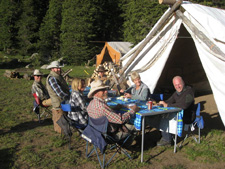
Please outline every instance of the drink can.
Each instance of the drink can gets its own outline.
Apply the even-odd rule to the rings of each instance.
[[[152,108],[152,101],[149,101],[145,104],[147,105],[149,110],[153,109]]]

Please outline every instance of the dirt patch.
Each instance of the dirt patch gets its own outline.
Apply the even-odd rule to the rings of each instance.
[[[214,129],[225,130],[225,128],[218,111],[217,106],[215,102],[213,94],[209,94],[201,96],[195,98],[195,102],[198,103],[200,102],[201,104],[201,114],[203,117],[205,123],[205,127],[204,130],[210,130]]]

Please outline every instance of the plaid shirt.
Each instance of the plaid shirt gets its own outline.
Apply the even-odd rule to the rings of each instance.
[[[123,114],[122,115],[117,113],[108,106],[105,101],[99,98],[95,97],[94,97],[87,108],[88,113],[90,117],[94,118],[98,118],[104,116],[106,116],[109,122],[113,123],[122,124],[128,120],[130,119],[130,114],[132,114],[135,112],[132,110]]]
[[[47,90],[44,85],[43,85],[41,81],[40,82],[34,81],[32,87],[31,92],[32,90],[32,94],[35,93],[37,94],[41,101],[45,100],[50,98],[50,97]]]
[[[82,124],[86,125],[88,121],[88,115],[86,107],[86,104],[82,97],[82,95],[77,91],[73,91],[71,94],[70,98],[69,103],[71,106],[71,110],[73,111],[69,112],[68,113],[68,117],[75,121],[76,121],[80,124]]]
[[[55,78],[54,77],[50,77],[49,79],[49,83],[52,88],[59,97],[63,100],[68,100],[69,99],[68,96],[69,98],[68,94],[64,93],[61,88],[58,84]]]

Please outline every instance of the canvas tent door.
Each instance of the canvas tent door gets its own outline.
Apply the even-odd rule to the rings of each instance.
[[[194,42],[191,36],[182,23],[176,40],[172,48],[168,58],[162,72],[160,77],[156,85],[155,92],[161,92],[165,93],[169,91],[173,91],[174,89],[172,82],[173,77],[178,75],[183,77],[183,78],[186,83],[186,84],[190,85],[195,89],[196,93],[206,93],[211,92],[211,88],[205,72],[200,59]]]
[[[100,54],[97,55],[96,62],[96,66],[97,66],[105,62],[112,62],[118,65],[119,63],[120,65],[120,58],[127,53],[130,49],[132,45],[131,43],[127,42],[105,42],[105,44]]]

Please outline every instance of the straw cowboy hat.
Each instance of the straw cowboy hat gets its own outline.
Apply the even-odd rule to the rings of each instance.
[[[60,65],[59,61],[54,61],[50,63],[51,64],[47,66],[47,69],[56,68],[60,68],[65,66]]]
[[[105,89],[109,87],[109,86],[104,85],[102,81],[100,80],[95,80],[97,81],[93,81],[91,84],[91,88],[89,93],[88,94],[88,98],[92,98],[94,96],[92,96],[94,92],[101,89]]]
[[[99,72],[106,72],[105,68],[103,66],[99,66],[98,70],[96,71]]]
[[[33,76],[43,76],[43,74],[40,70],[36,69],[35,69],[33,73]]]

